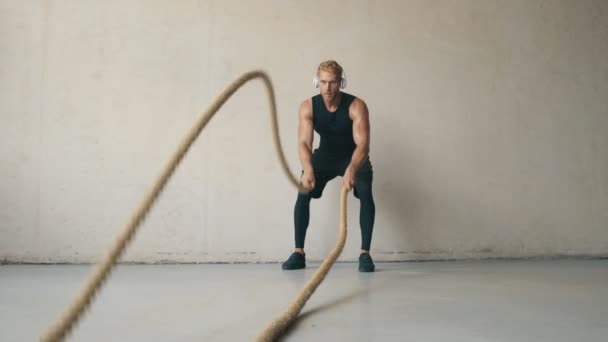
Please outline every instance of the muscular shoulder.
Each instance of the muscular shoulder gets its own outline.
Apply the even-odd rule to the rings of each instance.
[[[299,113],[300,118],[312,118],[313,107],[312,104],[312,99],[309,98],[305,100],[300,104]]]
[[[355,97],[355,98],[350,105],[349,110],[349,115],[352,119],[363,116],[368,116],[368,110],[367,105],[364,100],[361,99],[357,97]]]

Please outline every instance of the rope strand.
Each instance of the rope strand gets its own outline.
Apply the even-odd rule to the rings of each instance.
[[[128,244],[132,239],[154,203],[163,190],[169,179],[189,149],[210,120],[227,100],[242,86],[249,81],[258,78],[262,79],[267,91],[271,114],[272,129],[276,151],[282,168],[289,181],[300,191],[307,191],[300,186],[296,176],[289,169],[280,141],[277,119],[277,112],[274,92],[270,78],[264,71],[254,70],[244,74],[233,82],[219,95],[206,112],[201,115],[165,166],[163,170],[110,249],[109,253],[96,267],[83,288],[73,302],[41,339],[41,341],[50,342],[60,341],[66,338],[80,320],[105,281],[106,281],[117,261],[124,252]],[[295,300],[284,313],[268,325],[258,337],[258,341],[272,341],[280,335],[295,319],[308,299],[327,274],[329,270],[342,251],[346,238],[346,190],[343,188],[341,198],[341,212],[340,235],[338,243],[334,249],[312,278],[301,291]]]

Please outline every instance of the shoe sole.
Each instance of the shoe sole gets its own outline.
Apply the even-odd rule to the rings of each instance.
[[[371,269],[367,269],[359,267],[359,269],[358,267],[359,272],[370,273],[368,272],[373,272],[375,271],[375,267],[374,265]]]
[[[303,269],[307,267],[305,265],[301,267],[292,268],[282,267],[283,270],[294,270]]]

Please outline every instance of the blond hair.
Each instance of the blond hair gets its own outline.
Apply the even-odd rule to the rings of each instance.
[[[332,60],[321,62],[317,69],[317,77],[321,71],[330,72],[335,75],[337,79],[341,79],[342,78],[343,70],[342,68],[336,61]]]

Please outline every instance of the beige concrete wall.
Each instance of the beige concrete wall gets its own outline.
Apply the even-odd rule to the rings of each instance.
[[[206,108],[223,87],[244,72],[261,67],[270,74],[276,87],[282,139],[293,172],[301,170],[296,151],[297,107],[302,100],[316,93],[310,82],[317,62],[332,57],[344,65],[351,85],[345,90],[363,98],[371,109],[371,156],[375,171],[376,226],[371,248],[376,260],[397,260],[482,257],[608,256],[608,3],[604,1],[480,1],[91,1],[0,1],[0,260],[32,262],[89,262],[97,260],[107,249],[199,113]],[[283,261],[293,247],[293,206],[296,194],[281,172],[273,150],[266,99],[260,82],[253,82],[236,94],[221,110],[187,156],[128,250],[124,260],[150,262]],[[307,248],[309,259],[323,259],[337,237],[339,179],[329,185],[322,199],[313,201]],[[359,248],[358,203],[351,195],[349,202],[349,239],[341,260],[354,260]]]

